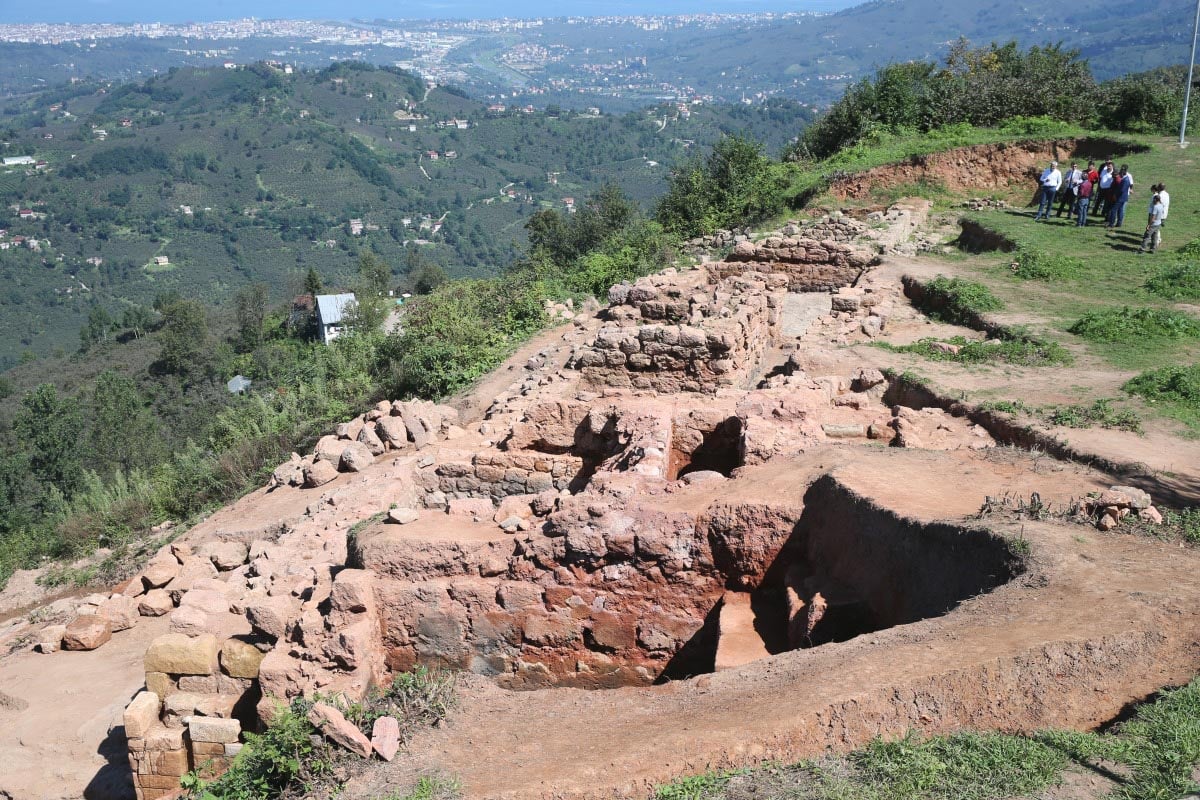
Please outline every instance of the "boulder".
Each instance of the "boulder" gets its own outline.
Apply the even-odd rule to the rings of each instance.
[[[355,440],[361,431],[365,423],[364,418],[361,415],[347,422],[338,424],[336,427],[335,432],[338,438],[344,440]]]
[[[1135,487],[1127,486],[1113,486],[1101,496],[1101,505],[1116,505],[1131,508],[1139,511],[1152,506],[1151,496],[1146,492]],[[1106,502],[1105,498],[1111,494],[1119,496],[1116,500]]]
[[[191,608],[209,615],[218,616],[229,612],[229,601],[224,593],[213,589],[203,588],[196,588],[183,595],[180,602],[180,608]]]
[[[141,598],[138,607],[138,613],[143,616],[161,616],[171,611],[174,607],[174,603],[169,593],[163,589],[152,589]]]
[[[219,571],[229,571],[237,568],[246,562],[248,555],[248,548],[244,543],[236,541],[211,543],[204,548],[204,552]]]
[[[290,460],[280,465],[273,471],[270,486],[274,487],[278,486],[297,485],[303,480],[302,470],[304,465],[298,454],[293,453]]]
[[[385,452],[386,448],[376,431],[376,425],[366,425],[360,432],[356,441],[361,444],[366,446],[372,455],[376,456]]]
[[[39,631],[36,638],[35,647],[39,652],[48,654],[56,652],[61,648],[63,637],[66,631],[67,626],[60,624],[46,626]]]
[[[277,640],[283,637],[288,623],[298,607],[291,600],[281,597],[270,597],[251,603],[246,607],[245,614],[252,627],[257,631],[267,636],[272,640]]]
[[[376,719],[372,727],[371,745],[373,750],[385,761],[392,761],[399,749],[400,743],[400,731],[398,721],[392,717],[384,716]]]
[[[96,649],[110,640],[112,636],[112,627],[110,621],[102,615],[98,614],[78,616],[67,625],[62,638],[62,647],[67,650],[88,651]]]
[[[180,633],[190,637],[200,636],[209,631],[210,619],[208,614],[198,608],[187,605],[183,605],[172,614],[170,622],[170,632]],[[189,593],[188,597],[195,593]]]
[[[345,447],[339,462],[339,470],[345,472],[361,472],[373,464],[375,454],[372,448],[360,442],[352,442]]]
[[[333,462],[326,460],[319,460],[304,468],[304,486],[307,488],[315,488],[326,484],[333,480],[337,477],[338,472]]]
[[[114,632],[130,629],[136,624],[139,615],[138,604],[136,598],[119,595],[114,595],[110,599],[102,603],[98,608],[98,613],[106,617],[109,621]]]
[[[334,580],[331,591],[330,600],[332,607],[337,610],[350,613],[358,613],[374,610],[374,582],[372,573],[366,570],[356,569],[342,569]]]
[[[144,587],[148,590],[164,587],[177,577],[180,571],[180,564],[172,558],[169,560],[163,559],[152,562],[142,571],[141,578]]]
[[[313,452],[317,458],[317,460],[321,460],[336,463],[340,457],[341,453],[345,446],[346,442],[333,435],[328,435],[320,438],[314,447]]]
[[[176,675],[212,675],[216,670],[218,646],[217,638],[211,634],[192,637],[177,633],[167,633],[156,638],[150,645],[146,652],[144,662],[146,672],[161,672]]]
[[[315,703],[307,716],[309,721],[327,737],[353,753],[365,758],[369,758],[372,751],[371,741],[366,738],[356,726],[349,722],[339,710],[325,703]]]
[[[385,444],[393,449],[404,449],[409,445],[407,429],[402,418],[395,416],[387,416],[378,420],[376,424],[376,431],[378,436]]]

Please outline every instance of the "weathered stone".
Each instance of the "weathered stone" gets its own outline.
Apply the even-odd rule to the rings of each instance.
[[[114,632],[118,632],[132,628],[136,624],[139,615],[138,608],[138,601],[134,598],[121,595],[115,595],[99,606],[98,612],[108,619]]]
[[[175,682],[170,676],[165,673],[157,672],[147,672],[145,676],[145,682],[146,690],[155,694],[160,698],[164,697],[173,692],[178,688]]]
[[[374,581],[372,573],[366,570],[354,569],[342,569],[334,579],[330,597],[333,608],[350,613],[359,613],[374,609]]]
[[[194,588],[183,595],[180,601],[180,608],[192,608],[209,615],[218,616],[229,612],[229,600],[224,593],[213,589],[203,588]]]
[[[419,519],[419,512],[410,508],[394,508],[389,510],[386,521],[395,524],[409,524]]]
[[[356,726],[349,722],[339,710],[325,703],[317,702],[308,713],[308,719],[324,735],[353,753],[365,758],[369,758],[372,751],[371,741],[366,738]]]
[[[217,665],[218,642],[214,635],[206,634],[196,637],[191,637],[176,633],[169,633],[158,637],[150,645],[145,656],[145,667],[147,672],[161,672],[177,675],[209,675],[215,672]]]
[[[371,747],[385,761],[392,761],[399,749],[400,743],[400,731],[398,722],[394,717],[384,716],[376,719],[372,727]]]
[[[237,742],[241,731],[241,723],[235,719],[225,719],[214,717],[208,717],[192,716],[188,722],[187,728],[190,739],[194,742],[227,743]]]
[[[1152,505],[1138,511],[1139,518],[1154,525],[1161,525],[1163,522],[1162,514]]]
[[[110,640],[112,635],[112,626],[107,618],[98,614],[77,616],[67,625],[62,638],[62,648],[66,650],[94,650]]]
[[[1113,486],[1101,496],[1101,505],[1122,505],[1139,511],[1151,506],[1152,500],[1149,494],[1143,490],[1129,486]],[[1110,493],[1124,496],[1124,502],[1106,502],[1105,498]]]
[[[164,587],[178,575],[180,570],[180,564],[173,559],[169,560],[159,559],[147,565],[141,574],[141,580],[144,586],[148,590]]]
[[[35,647],[39,652],[48,654],[56,652],[62,647],[62,640],[67,628],[67,625],[57,624],[46,626],[38,632]]]
[[[385,445],[376,432],[376,425],[367,425],[362,429],[357,437],[356,441],[365,446],[373,456],[381,455],[386,449]]]
[[[169,612],[175,607],[170,594],[164,589],[152,589],[143,596],[138,604],[138,613],[143,616],[161,616]]]
[[[388,416],[379,419],[376,425],[376,431],[378,436],[385,444],[393,449],[405,449],[409,445],[407,428],[402,418],[398,416]]]
[[[328,483],[336,478],[338,473],[333,461],[319,460],[304,468],[304,486],[308,488],[315,488]]]
[[[296,603],[288,599],[280,597],[272,597],[260,600],[250,604],[246,608],[245,613],[248,620],[254,629],[275,640],[283,637],[288,623],[296,611]]]
[[[246,562],[248,555],[248,548],[244,543],[236,541],[213,543],[206,546],[204,552],[219,571],[227,571],[235,569]]]
[[[339,462],[339,470],[345,472],[360,472],[371,466],[374,462],[375,453],[367,445],[360,442],[352,442],[345,447]]]
[[[172,614],[170,624],[170,631],[192,637],[203,635],[208,632],[211,622],[208,614],[198,608],[187,605],[183,605]]]
[[[230,638],[222,644],[220,656],[220,666],[227,675],[238,678],[254,679],[258,677],[260,664],[265,654],[252,644],[236,638]]]

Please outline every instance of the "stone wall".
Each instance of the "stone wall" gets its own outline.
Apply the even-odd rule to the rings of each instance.
[[[610,324],[602,328],[591,345],[578,351],[570,364],[582,371],[585,382],[595,387],[650,389],[663,393],[712,391],[741,383],[757,364],[764,345],[775,338],[786,279],[782,275],[762,274],[731,276],[710,286],[700,287],[688,296],[668,275],[639,279],[634,285],[622,284],[610,289]]]
[[[866,269],[877,262],[877,257],[872,253],[845,243],[831,240],[820,241],[802,237],[769,237],[759,244],[744,242],[738,244],[725,261],[706,265],[715,281],[753,272],[764,273],[779,273],[787,276],[788,290],[795,292],[830,291],[855,284]]]
[[[448,460],[418,472],[416,482],[420,490],[424,492],[423,505],[428,508],[444,508],[449,501],[457,499],[479,498],[498,501],[505,497],[514,495],[537,494],[549,490],[565,491],[584,470],[584,459],[571,455],[556,455],[537,453],[492,451],[479,453],[460,460]]]

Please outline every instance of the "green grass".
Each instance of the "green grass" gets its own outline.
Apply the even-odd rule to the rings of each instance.
[[[1004,363],[1025,366],[1044,366],[1065,365],[1072,361],[1070,353],[1058,343],[1032,339],[1009,339],[994,343],[971,340],[959,336],[944,340],[925,338],[913,344],[898,346],[880,342],[875,345],[893,352],[916,354],[931,360],[966,364]],[[949,345],[959,348],[956,353],[937,344]]]
[[[1014,262],[1013,274],[1023,279],[1049,281],[1076,278],[1085,273],[1086,265],[1082,259],[1060,253],[1026,248],[1018,249]]]
[[[924,286],[924,294],[917,305],[931,318],[950,323],[971,326],[980,314],[1003,309],[1004,303],[994,295],[988,287],[981,283],[960,278],[939,275]]]
[[[1098,399],[1089,405],[1083,404],[1054,407],[1044,414],[1046,421],[1053,425],[1075,428],[1087,428],[1098,427],[1137,433],[1143,433],[1143,427],[1141,419],[1137,413],[1131,410],[1114,408],[1110,399]]]
[[[1166,267],[1146,281],[1146,289],[1153,294],[1168,300],[1179,301],[1188,301],[1200,299],[1200,263],[1193,261],[1185,261]]]
[[[1092,342],[1126,342],[1170,339],[1174,340],[1200,338],[1200,321],[1186,314],[1170,310],[1153,308],[1134,308],[1126,306],[1119,308],[1108,308],[1087,313],[1067,330]]]
[[[1122,388],[1125,392],[1143,398],[1147,403],[1152,404],[1161,412],[1183,422],[1193,429],[1200,429],[1200,363],[1184,366],[1170,366],[1147,371],[1126,382]]]
[[[456,800],[462,796],[461,785],[457,779],[437,776],[427,776],[420,778],[410,791],[404,794],[394,793],[382,796],[381,800]]]
[[[1200,682],[1199,678],[1183,688],[1163,692],[1153,701],[1140,706],[1133,717],[1102,734],[1052,730],[1022,737],[989,732],[967,732],[924,738],[913,733],[893,741],[877,739],[847,757],[829,757],[788,766],[770,764],[737,772],[713,772],[681,779],[656,789],[655,800],[748,800],[752,798],[786,798],[790,800],[1002,800],[1034,797],[1058,782],[1066,770],[1090,771],[1103,758],[1103,772],[1113,775],[1117,785],[1112,797],[1122,800],[1174,800],[1197,788],[1190,776],[1200,760]],[[1200,529],[1199,512],[1194,523]]]

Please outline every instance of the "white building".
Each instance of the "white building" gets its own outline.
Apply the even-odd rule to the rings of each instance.
[[[19,156],[15,157],[5,157],[3,160],[3,166],[13,166],[34,165],[36,162],[34,158],[30,156]]]
[[[356,298],[353,292],[333,295],[318,295],[316,299],[318,323],[320,327],[322,342],[327,345],[339,336],[345,329],[345,318],[349,309],[355,305]]]

